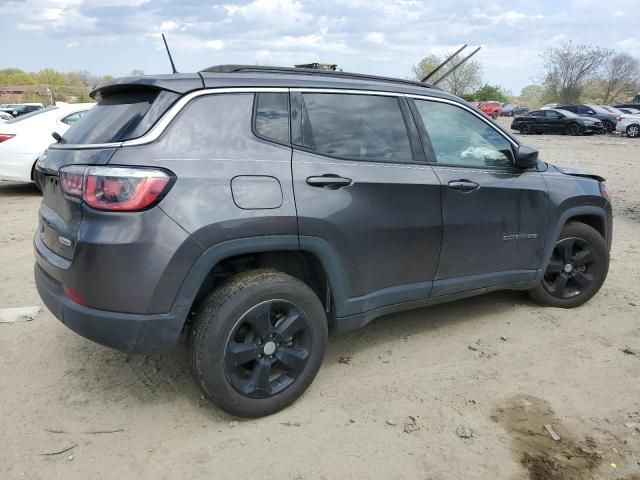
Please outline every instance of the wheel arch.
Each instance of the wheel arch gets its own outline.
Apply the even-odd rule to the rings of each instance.
[[[545,268],[551,257],[555,245],[563,228],[570,222],[579,222],[589,225],[601,234],[609,246],[611,242],[611,234],[606,212],[604,208],[596,206],[578,206],[570,208],[562,213],[559,218],[555,223],[555,227],[549,230],[549,234],[545,245],[543,258],[538,273],[538,278],[541,279],[544,274]]]
[[[271,268],[288,274],[303,281],[314,291],[325,308],[329,322],[329,330],[333,328],[335,308],[343,301],[344,290],[341,266],[336,253],[327,242],[306,242],[303,247],[297,235],[244,238],[220,243],[206,250],[198,259],[187,275],[177,295],[174,307],[187,306],[191,309],[210,291],[233,274],[250,269],[259,268]]]

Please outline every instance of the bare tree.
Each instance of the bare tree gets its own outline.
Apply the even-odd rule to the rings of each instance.
[[[445,78],[439,86],[452,93],[459,96],[471,94],[480,88],[483,83],[483,67],[479,61],[469,60]],[[418,64],[413,66],[412,70],[415,79],[420,80],[431,72],[443,61],[451,55],[448,53],[443,57],[439,57],[435,55],[430,55],[422,59]],[[459,63],[465,57],[457,55],[433,76],[429,81],[434,82],[446,74],[451,68]]]
[[[599,70],[607,59],[612,55],[613,50],[585,45],[574,45],[571,41],[565,42],[559,47],[548,48],[541,56],[544,64],[544,79],[543,83],[546,90],[546,96],[548,100],[553,100],[565,103],[575,103],[579,101],[586,84],[598,77]]]
[[[632,95],[640,82],[640,61],[637,59],[625,53],[621,53],[614,56],[607,61],[604,67],[602,82],[603,89],[602,96],[602,103],[606,104],[620,97]]]

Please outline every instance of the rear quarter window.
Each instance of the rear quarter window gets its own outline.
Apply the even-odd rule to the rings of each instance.
[[[148,131],[151,127],[174,102],[180,96],[176,93],[153,89],[144,89],[115,93],[107,96],[83,116],[81,122],[74,123],[63,136],[63,143],[72,144],[97,144],[123,141],[139,137]]]

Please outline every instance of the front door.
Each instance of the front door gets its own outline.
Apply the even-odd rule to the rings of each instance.
[[[292,135],[294,144],[292,168],[301,249],[315,251],[326,262],[325,269],[336,273],[331,280],[334,305],[338,317],[361,313],[384,306],[427,298],[431,290],[441,244],[441,212],[439,182],[431,166],[427,165],[415,125],[411,123],[407,100],[403,96],[332,93],[311,91],[292,92]]]
[[[427,154],[434,162],[434,170],[442,184],[443,244],[432,292],[432,297],[503,284],[534,279],[542,256],[547,226],[547,208],[548,198],[546,185],[540,173],[532,170],[519,170],[513,166],[515,143],[486,120],[461,106],[434,100],[415,100],[415,110]]]

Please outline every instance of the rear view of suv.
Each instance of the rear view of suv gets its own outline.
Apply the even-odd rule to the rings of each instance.
[[[101,344],[129,352],[150,353],[172,348],[185,333],[191,370],[204,395],[229,413],[244,416],[266,415],[286,407],[306,390],[321,366],[329,334],[351,331],[382,315],[502,289],[527,290],[541,304],[567,308],[583,304],[597,292],[607,275],[612,231],[611,208],[603,179],[582,171],[551,166],[538,159],[538,154],[463,100],[422,83],[345,73],[271,67],[219,66],[197,73],[115,79],[91,93],[100,102],[37,162],[37,180],[44,193],[34,242],[36,286],[47,307],[70,329]]]

